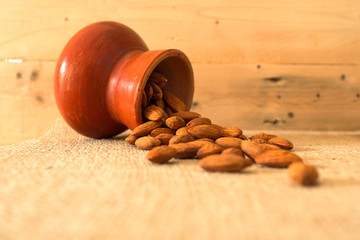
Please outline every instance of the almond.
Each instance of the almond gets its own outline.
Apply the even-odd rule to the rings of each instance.
[[[244,157],[245,157],[243,151],[239,148],[228,148],[224,150],[223,149],[222,154],[233,154],[238,155]]]
[[[262,144],[264,143],[268,143],[268,142],[271,138],[278,137],[275,135],[264,133],[259,133],[249,138],[253,141],[253,142]]]
[[[200,125],[211,125],[211,120],[208,118],[203,117],[200,117],[196,118],[188,122],[186,125],[188,128]]]
[[[146,158],[150,161],[156,163],[163,163],[167,162],[176,155],[176,150],[170,147],[166,146],[159,146],[152,149],[147,153]]]
[[[170,140],[174,135],[173,134],[163,133],[158,135],[155,137],[161,141],[161,145],[168,145]]]
[[[219,125],[215,124],[211,124],[215,127],[218,128],[221,133],[222,136],[223,133],[223,127]]]
[[[266,151],[266,148],[260,146],[260,144],[258,144],[252,141],[248,140],[243,140],[241,143],[241,148],[244,153],[251,159],[254,160],[256,156],[260,155],[261,154]]]
[[[137,140],[137,137],[132,134],[128,136],[125,140],[128,144],[134,145],[136,140]]]
[[[257,144],[265,150],[281,150],[281,148],[275,145],[269,144]]]
[[[222,136],[225,137],[233,137],[238,138],[241,134],[242,136],[242,130],[236,127],[223,127],[222,130]]]
[[[251,161],[240,156],[232,154],[214,154],[216,155],[211,155],[204,158],[199,161],[198,165],[204,169],[208,171],[212,171],[233,172],[238,172],[252,165]]]
[[[161,120],[165,121],[168,117],[169,119],[169,117],[165,111],[164,112],[164,118]]]
[[[258,155],[266,151],[267,150],[281,150],[281,148],[277,146],[269,144],[259,144],[252,141],[243,141],[242,144],[242,149],[246,154],[249,158],[253,159]]]
[[[188,122],[196,118],[199,118],[201,115],[198,113],[190,111],[183,111],[181,112],[177,112],[172,115],[174,116],[178,116],[184,119],[186,123],[187,122]]]
[[[171,138],[169,142],[170,145],[173,144],[183,143],[195,141],[196,140],[192,135],[188,134],[182,134],[180,135],[176,135]]]
[[[268,167],[272,167],[281,168],[288,167],[291,163],[296,162],[302,162],[302,160],[300,157],[293,153],[285,150],[268,150],[255,157],[255,162],[258,164],[263,165]]]
[[[163,99],[158,99],[160,100],[154,100],[152,101],[154,105],[164,110],[165,110],[165,101],[164,103]]]
[[[176,130],[176,135],[187,134],[188,134],[187,127],[182,127]]]
[[[176,116],[172,116],[174,117],[170,117],[166,119],[165,124],[170,128],[176,130],[179,128],[184,126],[185,125],[185,121],[180,117]]]
[[[196,140],[199,141],[204,141],[212,143],[216,143],[215,142],[213,139],[207,138],[200,138]]]
[[[142,108],[145,108],[146,107],[148,102],[147,101],[147,97],[145,92],[143,91],[142,95],[142,99],[141,102],[142,100],[141,104]]]
[[[196,154],[200,147],[194,144],[191,142],[187,143],[181,143],[172,145],[170,146],[176,150],[176,154],[175,157],[178,158],[182,159],[187,158],[193,158]]]
[[[288,140],[284,138],[280,137],[276,137],[269,139],[268,143],[271,144],[278,146],[283,149],[290,150],[293,148],[293,144]]]
[[[191,142],[191,143],[197,146],[201,147],[205,145],[215,143],[213,142],[205,141],[203,140],[200,139],[196,140]]]
[[[161,88],[156,84],[152,82],[149,83],[153,89],[153,94],[152,99],[155,100],[159,100],[163,98],[163,93]]]
[[[141,137],[136,140],[135,143],[136,146],[141,149],[148,150],[152,149],[152,148],[160,145],[161,143],[159,139],[149,136],[143,136],[145,137]]]
[[[145,89],[144,89],[147,99],[147,103],[148,105],[153,95],[153,90],[150,84],[146,84]]]
[[[318,179],[319,175],[317,169],[313,166],[305,164],[301,162],[294,162],[289,166],[287,171],[290,178],[296,182],[303,185],[312,185],[316,183]]]
[[[175,131],[174,133],[174,130],[167,128],[158,128],[154,129],[153,131],[151,131],[150,135],[154,137],[155,137],[160,134],[166,133],[174,135]]]
[[[196,156],[201,159],[207,156],[219,153],[223,151],[223,148],[218,145],[214,143],[208,143],[201,147],[197,152]]]
[[[166,84],[168,80],[167,79],[165,76],[157,72],[153,72],[150,76],[148,80],[150,82],[152,82],[158,85],[162,84]]]
[[[148,121],[134,128],[132,132],[133,135],[138,137],[147,135],[153,130],[161,126],[164,123],[161,121]]]
[[[220,137],[221,133],[217,128],[211,125],[199,125],[192,127],[188,128],[188,132],[192,135],[197,138],[205,138],[216,139]]]
[[[215,142],[216,143],[222,147],[225,148],[241,148],[241,142],[244,141],[238,138],[228,137],[220,137],[222,138],[218,138]]]
[[[243,134],[238,137],[243,140],[248,140],[248,138],[244,135]]]
[[[166,113],[169,117],[173,115],[173,111],[167,106],[166,105],[165,110]]]
[[[172,93],[166,90],[164,92],[164,98],[166,103],[173,111],[177,112],[186,111],[187,109],[187,108],[184,102],[177,97]]]
[[[161,82],[163,83],[159,83],[158,86],[163,90],[165,88],[166,84],[166,82]]]
[[[153,105],[148,105],[143,112],[144,116],[149,120],[156,121],[160,120],[164,117],[165,113],[163,109],[157,106]]]

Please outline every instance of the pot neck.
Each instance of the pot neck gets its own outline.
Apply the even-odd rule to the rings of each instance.
[[[134,49],[125,54],[115,65],[111,73],[107,84],[105,100],[107,109],[110,115],[114,120],[123,124],[131,130],[143,122],[141,105],[142,95],[144,89],[148,78],[154,70],[158,71],[168,78],[167,88],[185,102],[189,109],[191,105],[194,91],[193,74],[190,62],[187,58],[181,51],[174,49],[145,51]]]

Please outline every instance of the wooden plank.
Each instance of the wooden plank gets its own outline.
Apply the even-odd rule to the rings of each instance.
[[[174,1],[161,0],[156,2],[146,0],[126,1],[108,0],[104,2],[85,0],[42,1],[38,0],[14,0],[0,2],[0,60],[13,59],[21,59],[28,61],[56,60],[66,42],[76,31],[90,23],[103,20],[109,20],[121,22],[129,26],[141,35],[151,49],[178,48],[187,53],[193,63],[206,64],[210,63],[253,64],[259,63],[278,64],[326,64],[355,65],[360,63],[360,35],[358,17],[360,6],[357,0],[340,1],[336,0],[298,0],[294,1],[276,0],[271,1],[263,0],[254,1],[250,0],[229,0],[225,2],[220,0]]]
[[[196,86],[193,110],[211,118],[215,122],[220,124],[237,126],[247,130],[256,129],[278,130],[282,129],[313,130],[360,130],[360,68],[352,66],[329,66],[257,65],[222,64],[194,64],[195,80]],[[7,144],[40,136],[45,133],[59,116],[53,95],[53,73],[55,66],[55,62],[35,62],[7,63],[1,62],[0,67],[0,144]]]
[[[196,84],[195,105],[193,109],[212,119],[222,125],[232,125],[247,129],[287,129],[310,130],[360,130],[360,68],[350,66],[312,66],[272,65],[213,65],[195,65]]]
[[[0,145],[13,143],[28,139],[39,137],[45,133],[52,125],[55,120],[59,115],[55,103],[53,95],[53,74],[55,62],[24,62],[22,63],[0,63]]]

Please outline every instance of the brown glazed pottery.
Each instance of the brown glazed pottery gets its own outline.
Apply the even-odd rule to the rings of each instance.
[[[165,88],[174,94],[184,102],[189,110],[193,99],[194,85],[193,72],[190,62],[183,52],[173,49],[149,51],[145,43],[133,30],[122,24],[114,22],[97,22],[83,28],[72,37],[64,48],[58,60],[55,72],[54,86],[56,102],[61,114],[68,124],[79,133],[89,137],[98,138],[106,138],[114,136],[122,132],[128,128],[132,129],[142,123],[141,94],[151,73],[156,71],[164,75],[169,80]]]

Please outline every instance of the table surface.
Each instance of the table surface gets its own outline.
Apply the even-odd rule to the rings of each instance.
[[[96,140],[80,136],[67,127],[62,121],[58,122],[44,137],[0,148],[0,239],[193,239],[348,239],[360,239],[360,158],[360,135],[357,131],[352,133],[336,132],[296,132],[286,131],[274,133],[292,140],[295,146],[294,152],[303,158],[305,162],[316,165],[320,173],[320,180],[318,185],[311,187],[301,187],[289,180],[285,170],[253,166],[241,173],[208,173],[199,168],[196,160],[172,160],[170,164],[160,165],[152,164],[145,159],[146,152],[126,144],[123,134],[114,139]],[[255,131],[245,131],[245,135],[251,136]]]

